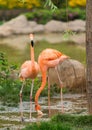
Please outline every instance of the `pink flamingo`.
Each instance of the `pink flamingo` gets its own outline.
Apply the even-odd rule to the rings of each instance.
[[[23,117],[22,102],[22,93],[24,85],[24,83],[25,79],[30,78],[32,79],[32,84],[30,94],[30,119],[31,121],[31,116],[32,102],[32,94],[34,83],[34,79],[36,78],[39,71],[39,66],[37,62],[35,61],[34,56],[34,47],[33,34],[30,34],[30,38],[31,42],[30,46],[31,54],[31,60],[26,61],[22,64],[20,72],[19,77],[23,82],[20,92],[20,102],[21,116],[21,120],[24,121]]]
[[[56,50],[52,49],[46,49],[44,50],[43,50],[39,56],[38,61],[42,75],[42,82],[40,87],[36,93],[35,98],[35,108],[38,114],[39,115],[43,115],[43,114],[40,109],[41,109],[40,105],[38,103],[38,99],[40,95],[40,94],[43,90],[46,84],[46,74],[49,68],[54,67],[55,67],[57,74],[57,75],[59,79],[60,83],[61,87],[60,85],[61,89],[61,99],[62,97],[62,82],[61,82],[57,68],[57,66],[61,60],[62,63],[64,60],[69,58],[69,57]],[[50,91],[50,84],[48,84],[49,89],[47,90]],[[62,113],[63,111],[63,105],[62,107]],[[50,105],[50,101],[49,100],[49,105]],[[50,93],[49,91],[48,93]],[[47,98],[49,99],[49,97]]]

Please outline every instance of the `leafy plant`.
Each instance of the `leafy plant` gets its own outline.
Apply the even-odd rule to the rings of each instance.
[[[82,116],[75,115],[71,115],[65,114],[61,115],[59,114],[57,115],[51,118],[53,119],[50,119],[54,122],[60,122],[64,123],[62,122],[70,123],[75,126],[82,126],[85,125],[83,126],[89,125],[87,126],[92,126],[91,121],[92,123],[92,115],[80,115]]]
[[[56,7],[55,4],[51,1],[53,0],[46,0],[45,7],[48,6],[50,7],[53,12],[57,9],[57,5]]]
[[[66,14],[66,9],[62,8],[63,9],[58,9],[54,12],[53,12],[49,10],[43,9],[45,10],[41,9],[36,9],[30,12],[28,12],[24,14],[27,18],[29,20],[33,20],[40,24],[45,24],[49,21],[53,19],[53,20],[57,20],[67,22],[67,20],[70,21],[71,20],[80,19],[85,20],[86,16],[86,12],[85,9],[77,8],[71,9],[73,8],[68,8],[68,12]]]
[[[83,116],[75,115],[62,114],[58,114],[58,115],[53,116],[50,121],[46,122],[42,122],[32,123],[32,124],[27,126],[23,129],[21,130],[48,130],[46,129],[51,130],[92,130],[92,115],[87,115]]]
[[[22,130],[71,130],[71,128],[68,124],[67,126],[62,125],[62,122],[61,124],[59,123],[45,122],[40,122],[42,123],[37,123],[39,124],[35,123],[33,124],[28,126]]]
[[[12,101],[16,102],[16,96],[15,95],[17,94],[18,90],[16,86],[17,83],[17,86],[19,82],[17,80],[13,79],[13,77],[12,72],[18,67],[16,65],[10,66],[9,67],[8,62],[4,55],[4,53],[0,52],[0,74],[1,72],[0,77],[0,94],[1,100],[6,101],[4,102],[8,102]]]

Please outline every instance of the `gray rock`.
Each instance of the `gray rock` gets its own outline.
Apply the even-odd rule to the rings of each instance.
[[[32,21],[33,22],[29,22],[24,15],[21,15],[13,19],[8,22],[7,22],[0,27],[0,36],[8,36],[14,34],[27,34],[31,32],[32,32],[33,28],[34,27],[38,24],[37,23]]]
[[[15,27],[17,28],[20,27],[18,28],[22,27],[25,27],[29,25],[29,23],[25,16],[24,15],[20,15],[17,17],[12,19],[8,22],[4,23],[8,26],[11,26],[15,28]]]
[[[36,33],[40,33],[44,32],[44,25],[40,25],[42,24],[38,25],[33,28],[33,32]]]
[[[67,29],[71,29],[69,30],[79,32],[84,32],[85,30],[85,21],[80,20],[76,20],[68,23],[68,24],[66,23],[54,20],[49,21],[46,25],[37,24],[35,21],[31,21],[29,22],[24,15],[21,15],[17,17],[12,19],[9,21],[5,23],[1,26],[0,27],[0,35],[1,37],[5,37],[10,36],[14,34],[23,34],[36,33],[51,32],[51,33],[55,32],[53,33],[57,32],[61,33],[66,31]]]
[[[8,26],[4,25],[3,24],[0,28],[0,37],[7,37],[13,34],[12,28]]]
[[[37,26],[37,23],[34,21],[29,21],[29,25],[32,29],[33,28]]]
[[[76,60],[68,59],[69,60],[65,60],[62,64],[61,62],[58,66],[58,69],[60,78],[63,83],[63,86],[66,87],[71,88],[71,89],[76,87],[79,88],[84,87],[84,89],[86,85],[85,78],[85,69],[84,65],[80,63],[80,62]],[[50,68],[52,69],[49,69],[50,82],[52,85],[56,83],[59,87],[60,85],[56,71],[54,68]]]
[[[9,22],[6,23],[6,25],[11,27],[14,34],[25,34],[30,33],[31,29],[32,29],[28,21],[24,15],[22,15],[18,16],[18,17],[13,19]]]
[[[77,20],[69,22],[69,29],[76,32],[85,32],[85,21],[81,20]]]
[[[65,30],[66,26],[66,24],[62,22],[54,20],[52,20],[48,22],[45,26],[45,31],[48,32],[63,32]]]

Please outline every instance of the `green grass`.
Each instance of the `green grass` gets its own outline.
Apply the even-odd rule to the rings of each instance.
[[[6,59],[8,59],[8,61],[11,65],[11,63],[14,64],[18,64],[18,61],[19,63],[21,56],[23,60],[24,55],[23,52],[22,52],[17,49],[7,45],[8,44],[0,44],[0,52],[3,52],[5,55]],[[22,60],[21,61],[22,63]]]
[[[35,123],[31,125],[29,125],[25,128],[22,130],[71,130],[71,126],[70,128],[68,124],[68,126],[64,126],[63,124],[57,123],[53,123],[53,124],[50,122],[40,122],[42,123],[37,123],[39,124]]]
[[[43,122],[35,123],[32,124],[27,126],[23,129],[21,130],[92,130],[92,115],[83,115],[85,116],[71,115],[64,114],[60,115],[61,114],[57,115],[51,118],[51,120],[47,122]]]

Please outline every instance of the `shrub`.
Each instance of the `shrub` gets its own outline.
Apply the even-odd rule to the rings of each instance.
[[[80,115],[82,116],[73,115],[63,114],[61,115],[59,114],[57,115],[51,118],[53,119],[50,119],[54,122],[59,122],[66,123],[64,122],[69,123],[75,126],[84,126],[82,125],[86,126],[84,125],[92,126],[91,122],[92,124],[92,115]]]
[[[67,16],[68,18],[68,22],[70,20],[80,19],[85,20],[86,14],[86,13],[85,9],[75,8],[76,9],[69,8],[67,13],[66,14],[66,9],[59,9],[54,12],[54,13],[51,11],[47,10],[43,10],[39,9],[40,10],[34,10],[30,12],[25,13],[25,17],[26,16],[28,20],[34,20],[38,23],[45,24],[49,21],[53,19],[56,20],[63,21],[67,21]],[[67,15],[68,12],[68,16]]]
[[[53,116],[50,121],[46,122],[33,123],[30,125],[29,125],[22,130],[92,130],[92,115],[87,115],[83,116],[82,114],[82,116],[76,115],[60,114],[62,115],[59,114],[54,116]]]
[[[23,129],[24,130],[71,130],[71,128],[68,124],[67,126],[60,123],[44,122],[39,122],[41,123],[35,123],[31,125],[30,125]]]

